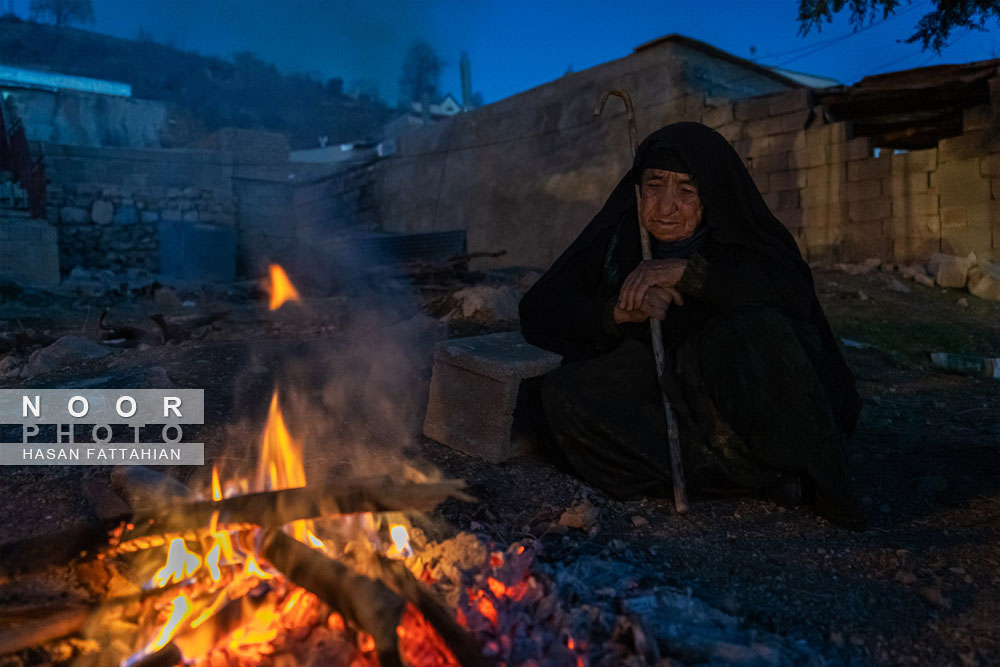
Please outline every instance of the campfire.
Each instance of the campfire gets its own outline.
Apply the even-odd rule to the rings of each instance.
[[[335,485],[308,483],[303,444],[285,421],[278,390],[271,398],[254,471],[244,475],[213,466],[211,478],[185,502],[133,509],[127,514],[55,535],[45,535],[0,547],[0,580],[51,565],[74,563],[101,567],[130,584],[124,594],[112,594],[67,620],[56,616],[24,626],[30,631],[6,640],[0,623],[0,655],[37,646],[71,635],[83,636],[68,654],[49,662],[146,667],[180,665],[321,665],[437,667],[517,663],[544,653],[557,656],[550,664],[585,665],[586,645],[566,636],[555,650],[541,647],[549,637],[543,633],[529,634],[539,621],[526,610],[545,607],[543,620],[558,611],[553,595],[532,576],[533,545],[516,543],[498,552],[468,534],[432,545],[411,521],[412,513],[430,510],[449,496],[467,500],[461,482],[375,478],[346,480]],[[271,266],[271,310],[300,297],[282,268]]]

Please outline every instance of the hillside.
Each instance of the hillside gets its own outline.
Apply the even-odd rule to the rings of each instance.
[[[332,79],[324,84],[304,75],[285,75],[250,53],[236,54],[233,62],[183,51],[151,41],[126,40],[79,29],[36,23],[7,16],[0,18],[0,63],[130,83],[135,97],[169,102],[184,112],[208,132],[226,126],[277,131],[286,134],[294,148],[316,147],[318,136],[326,135],[332,144],[376,137],[380,127],[395,114],[384,104],[364,98],[355,99],[341,93],[339,79]]]

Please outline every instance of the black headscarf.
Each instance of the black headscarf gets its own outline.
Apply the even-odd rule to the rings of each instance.
[[[811,272],[790,232],[769,210],[739,155],[718,132],[699,123],[682,122],[666,126],[650,135],[638,147],[632,168],[620,181],[602,208],[579,236],[531,290],[543,291],[547,282],[559,274],[564,265],[615,229],[614,243],[623,245],[632,267],[640,261],[637,214],[634,185],[641,176],[641,168],[651,154],[675,153],[680,155],[697,185],[704,212],[701,224],[709,230],[705,243],[741,256],[753,257],[771,268],[770,274],[781,277],[773,285],[790,312],[804,313],[803,318],[819,332],[823,347],[816,369],[843,430],[852,434],[861,405],[853,378],[817,299]],[[522,304],[522,324],[526,337],[532,339],[524,312],[531,309],[532,295],[530,291]]]

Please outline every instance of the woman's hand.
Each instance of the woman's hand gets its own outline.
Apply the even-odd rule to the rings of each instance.
[[[642,261],[626,278],[620,290],[619,297],[616,307],[616,316],[619,309],[625,313],[630,313],[642,310],[648,294],[652,288],[658,288],[670,296],[670,303],[683,304],[683,297],[675,288],[687,266],[687,259],[658,259]]]
[[[683,297],[674,288],[663,288],[655,286],[646,291],[642,302],[638,308],[630,310],[624,309],[616,305],[613,313],[615,322],[619,324],[641,322],[651,318],[662,321],[665,317],[667,310],[672,303],[683,304]]]

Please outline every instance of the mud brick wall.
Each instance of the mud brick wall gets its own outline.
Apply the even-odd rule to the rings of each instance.
[[[47,192],[47,216],[59,229],[60,266],[65,274],[77,265],[92,269],[138,267],[158,272],[158,229],[161,221],[236,226],[237,209],[232,182],[232,157],[225,153],[207,151],[106,148],[43,144],[39,148],[44,156],[49,184]]]

